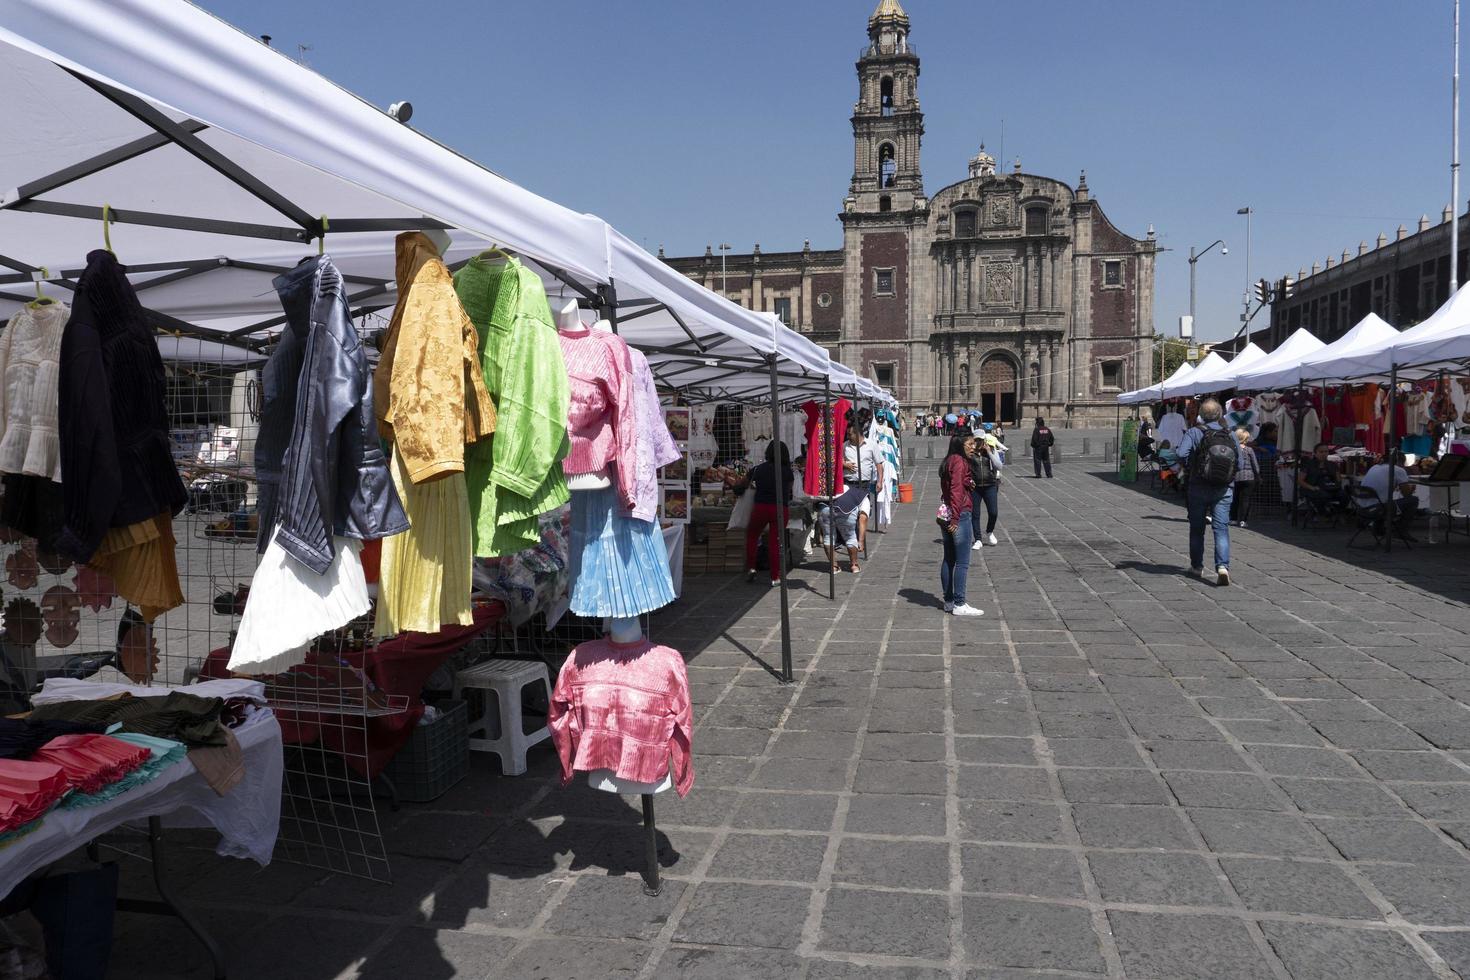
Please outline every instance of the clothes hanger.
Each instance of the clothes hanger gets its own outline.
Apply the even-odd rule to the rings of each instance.
[[[114,255],[116,254],[112,247],[110,237],[111,209],[109,204],[104,204],[102,210],[102,220],[104,239],[104,246],[107,252]]]
[[[483,261],[498,259],[508,262],[514,258],[512,254],[504,250],[498,246],[492,245],[492,247],[479,253],[476,258]]]
[[[35,281],[36,299],[26,304],[28,308],[33,309],[48,305],[54,304],[56,300],[42,292],[42,282],[50,277],[49,270],[44,266],[32,272]]]

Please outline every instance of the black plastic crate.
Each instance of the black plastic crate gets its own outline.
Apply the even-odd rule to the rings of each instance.
[[[440,711],[440,717],[430,724],[416,726],[412,735],[383,771],[394,782],[398,799],[409,802],[429,802],[444,794],[467,775],[469,760],[467,722],[469,718],[465,701],[441,701],[434,706]]]

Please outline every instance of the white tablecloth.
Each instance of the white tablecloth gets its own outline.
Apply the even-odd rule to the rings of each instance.
[[[74,851],[92,839],[123,824],[162,815],[167,826],[216,828],[222,835],[216,852],[224,856],[251,858],[263,865],[269,863],[279,829],[283,767],[283,746],[280,726],[270,709],[261,709],[234,732],[244,755],[245,775],[241,783],[224,796],[217,795],[187,758],[173,765],[153,780],[104,803],[93,806],[53,809],[43,817],[40,827],[0,850],[0,895],[4,895],[27,876]]]

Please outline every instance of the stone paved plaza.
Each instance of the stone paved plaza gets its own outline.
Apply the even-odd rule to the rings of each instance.
[[[905,506],[859,576],[839,575],[835,603],[815,565],[796,573],[792,589],[796,684],[783,687],[770,671],[780,663],[777,596],[763,586],[711,576],[687,579],[685,600],[655,622],[654,637],[687,650],[696,709],[696,786],[687,798],[658,797],[666,888],[657,899],[643,896],[637,801],[559,784],[554,752],[539,747],[528,776],[502,779],[492,758],[475,756],[471,777],[435,803],[383,815],[396,881],[384,886],[280,864],[259,872],[188,849],[174,854],[186,895],[228,949],[235,977],[555,978],[796,978],[800,980],[996,980],[1038,976],[1331,980],[1470,976],[1470,542],[1383,553],[1344,550],[1347,530],[1295,531],[1276,521],[1234,535],[1236,584],[1226,589],[1185,578],[1183,508],[1139,488],[1117,486],[1100,462],[1066,459],[1052,481],[1032,481],[1025,459],[1002,489],[1001,544],[976,556],[969,595],[987,614],[977,621],[943,616],[937,598],[936,469],[920,443],[915,505]],[[206,976],[202,954],[181,927],[125,916],[115,952],[116,977]]]

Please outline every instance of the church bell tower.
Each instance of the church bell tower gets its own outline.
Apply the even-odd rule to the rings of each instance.
[[[851,119],[855,144],[854,171],[844,211],[870,213],[911,211],[923,198],[920,151],[924,125],[916,88],[920,70],[918,55],[908,42],[909,17],[897,0],[881,0],[868,23],[868,41],[856,64],[861,91]]]

